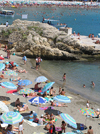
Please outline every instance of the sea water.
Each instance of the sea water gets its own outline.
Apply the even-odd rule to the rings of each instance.
[[[15,16],[11,18],[12,17],[4,17],[0,16],[0,23],[5,23],[7,21],[10,23],[8,24],[12,24],[15,19],[22,19],[22,14],[28,14],[28,16],[27,20],[34,21],[38,21],[42,22],[43,18],[43,17],[47,19],[49,18],[50,19],[59,20],[61,24],[62,23],[65,23],[69,26],[67,27],[72,27],[73,31],[75,31],[77,34],[78,32],[82,35],[87,35],[87,36],[91,33],[95,35],[96,37],[100,31],[100,9],[96,8],[92,9],[79,8],[65,7],[57,7],[55,6],[51,7],[47,7],[35,6],[33,7],[13,8],[3,8],[6,9],[14,10],[15,12]]]
[[[59,61],[49,61],[43,60],[41,64],[41,68],[45,70],[53,79],[59,83],[63,84],[62,79],[63,74],[66,73],[66,83],[64,88],[67,90],[67,89],[77,93],[77,94],[81,94],[81,95],[94,100],[100,102],[100,61],[84,62],[79,62]],[[67,23],[68,26],[73,28],[73,32],[74,30],[77,34],[78,32],[82,35],[87,35],[87,36],[91,33],[93,33],[95,36],[99,34],[97,33],[100,33],[100,9],[95,8],[95,9],[72,8],[64,7],[58,7],[55,6],[51,7],[31,7],[25,8],[27,7],[15,9],[13,8],[5,8],[8,9],[15,10],[15,14],[14,18],[8,17],[0,17],[0,23],[4,23],[7,21],[10,23],[8,24],[12,24],[15,19],[22,19],[21,16],[23,14],[28,14],[28,19],[26,20],[35,21],[42,21],[43,17],[47,19],[47,18],[60,20],[60,23]],[[94,81],[95,85],[94,89],[91,85],[91,81]],[[83,84],[87,85],[86,86],[86,88],[83,88]]]

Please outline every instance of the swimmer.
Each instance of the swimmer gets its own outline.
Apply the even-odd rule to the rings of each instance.
[[[92,81],[91,80],[91,84],[93,88],[95,87],[95,83]]]
[[[84,89],[86,87],[84,83],[83,86]]]

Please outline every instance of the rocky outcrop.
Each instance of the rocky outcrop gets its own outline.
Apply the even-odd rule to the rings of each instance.
[[[5,28],[0,31],[0,40],[5,40],[9,42],[8,46],[11,51],[14,52],[18,53],[23,54],[23,53],[29,57],[35,57],[38,55],[45,59],[55,59],[72,60],[79,60],[82,56],[82,54],[85,54],[92,55],[94,51],[94,48],[92,47],[81,46],[79,42],[76,40],[71,38],[68,34],[63,31],[60,31],[54,27],[47,24],[33,21],[23,21],[18,19],[13,22],[13,24],[9,27]]]

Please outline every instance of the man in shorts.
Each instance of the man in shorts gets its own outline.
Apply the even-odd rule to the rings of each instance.
[[[37,57],[39,58],[36,58],[36,69],[37,71],[40,67],[40,62],[42,61],[41,57]]]

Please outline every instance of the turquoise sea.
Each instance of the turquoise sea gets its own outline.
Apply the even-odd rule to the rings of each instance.
[[[56,80],[57,82],[62,84],[62,77],[65,72],[67,78],[65,88],[75,92],[76,93],[86,97],[93,100],[100,102],[100,61],[92,60],[94,61],[88,62],[83,62],[55,61],[45,61],[43,60],[41,64],[41,68],[47,71],[45,72],[49,74],[50,74],[52,78]],[[33,21],[42,21],[43,17],[46,18],[55,19],[59,19],[60,21],[60,23],[67,23],[68,26],[73,28],[73,32],[74,30],[77,34],[78,32],[82,35],[87,35],[87,36],[91,33],[93,33],[95,36],[99,34],[97,33],[100,33],[100,9],[94,8],[96,9],[89,9],[77,8],[59,7],[53,6],[55,7],[31,7],[25,8],[27,7],[21,8],[5,8],[8,9],[15,10],[15,16],[14,18],[4,17],[0,17],[0,23],[4,23],[7,21],[8,21],[10,25],[16,19],[21,19],[21,15],[24,14],[28,14],[28,20]],[[94,81],[95,85],[95,88],[92,88],[91,85],[91,81]],[[84,83],[86,86],[86,88],[81,87]]]

